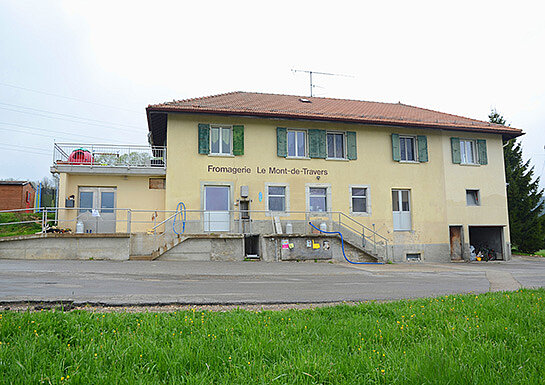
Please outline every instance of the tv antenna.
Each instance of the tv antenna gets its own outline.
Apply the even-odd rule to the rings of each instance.
[[[334,73],[330,73],[322,72],[307,70],[295,69],[291,69],[291,71],[295,73],[298,72],[308,73],[309,75],[310,87],[310,97],[314,96],[313,95],[313,88],[317,86],[313,84],[313,74],[324,75],[332,76],[351,77],[353,78],[355,76],[350,75]]]

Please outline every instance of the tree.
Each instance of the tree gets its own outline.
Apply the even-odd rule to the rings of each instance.
[[[520,251],[531,253],[545,247],[545,218],[542,214],[543,206],[543,190],[539,188],[539,177],[534,179],[534,168],[529,166],[529,161],[523,162],[521,143],[515,139],[511,139],[504,142],[504,156],[510,229],[512,246]],[[489,115],[489,122],[504,125],[506,121],[494,108]]]

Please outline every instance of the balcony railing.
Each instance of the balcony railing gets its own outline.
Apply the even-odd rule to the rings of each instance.
[[[98,167],[102,166],[109,167],[146,168],[150,167],[166,168],[166,147],[159,146],[119,145],[91,144],[69,143],[55,143],[54,147],[53,160],[54,165],[87,166]]]

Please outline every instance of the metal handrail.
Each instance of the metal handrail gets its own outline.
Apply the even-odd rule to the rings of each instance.
[[[361,227],[367,231],[368,231],[377,236],[385,241],[388,239],[378,233],[374,230],[366,226],[355,220],[349,216],[342,212],[339,212],[340,216],[342,216],[361,226]],[[340,219],[339,222],[341,222]]]

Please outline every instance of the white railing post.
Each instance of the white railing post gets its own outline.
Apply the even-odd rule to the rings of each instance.
[[[131,234],[131,227],[132,213],[131,209],[128,209],[127,212],[127,233]]]

